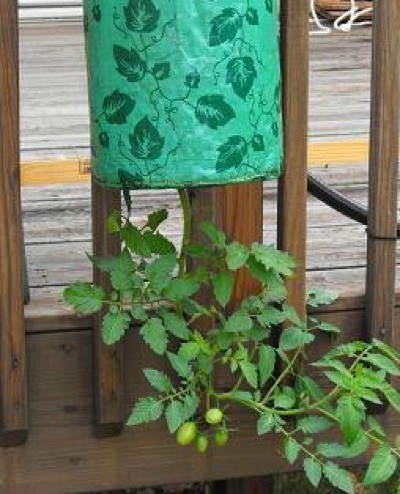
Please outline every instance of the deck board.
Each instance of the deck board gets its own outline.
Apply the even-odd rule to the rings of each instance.
[[[22,24],[20,32],[21,74],[21,124],[22,130],[21,153],[23,161],[88,158],[89,128],[83,38],[81,26],[78,22]],[[84,253],[90,249],[91,228],[90,219],[90,188],[88,183],[56,184],[46,186],[27,186],[22,189],[24,223],[30,283],[34,300],[26,312],[33,322],[39,309],[39,301],[49,303],[47,313],[69,314],[60,304],[60,296],[63,285],[76,279],[91,279],[91,270]],[[322,142],[367,139],[369,129],[369,105],[371,50],[371,29],[365,28],[346,33],[333,33],[329,36],[311,37],[310,69],[310,119],[309,132],[310,142]],[[365,228],[343,217],[314,199],[309,197],[308,210],[308,281],[309,285],[322,284],[356,300],[360,300],[365,288],[365,269],[366,241]],[[313,168],[313,172],[355,200],[367,204],[367,169],[365,163],[356,165],[353,158],[349,165]],[[153,207],[167,207],[170,211],[170,219],[163,230],[179,245],[181,220],[177,196],[173,191],[143,191],[135,193],[134,219],[140,222]],[[264,241],[271,243],[276,239],[276,183],[270,182],[264,186]],[[400,286],[400,271],[396,282]]]

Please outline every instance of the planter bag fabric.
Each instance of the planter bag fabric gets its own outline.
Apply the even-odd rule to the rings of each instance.
[[[280,99],[280,73],[277,0],[84,0],[84,24],[86,36],[91,117],[92,163],[95,176],[99,182],[112,187],[147,188],[177,188],[231,183],[275,178],[279,175],[282,158],[282,133]]]

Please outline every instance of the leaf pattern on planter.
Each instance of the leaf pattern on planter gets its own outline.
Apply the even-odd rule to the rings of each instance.
[[[223,95],[216,94],[214,95],[205,95],[198,99],[196,110],[196,117],[200,123],[208,125],[211,129],[215,129],[226,124],[235,117],[235,113],[233,109],[225,100]]]
[[[92,130],[92,151],[94,172],[99,180],[112,186],[137,187],[178,187],[236,182],[247,180],[275,178],[279,173],[282,154],[277,0],[238,0],[233,7],[231,1],[179,0],[84,0],[84,24],[87,43]]]
[[[129,139],[132,155],[141,160],[155,160],[160,158],[164,146],[165,140],[160,134],[155,126],[150,121],[146,116],[136,125],[133,134],[129,135]]]
[[[136,102],[128,95],[117,90],[116,90],[104,99],[103,104],[103,111],[106,119],[108,123],[113,124],[123,124],[127,122],[127,118],[133,110],[135,106]]]
[[[253,59],[250,57],[247,56],[243,57],[238,57],[230,60],[227,66],[227,71],[226,82],[231,85],[236,94],[243,99],[245,99],[253,86],[253,83],[257,75],[257,73]]]
[[[128,81],[133,82],[137,82],[141,80],[144,76],[146,71],[146,64],[141,58],[137,51],[134,49],[129,50],[121,46],[116,45],[114,48],[114,57],[117,65],[117,69]]]
[[[124,9],[127,28],[133,31],[144,32],[151,32],[155,30],[162,11],[158,10],[152,0],[130,0],[128,4]]]

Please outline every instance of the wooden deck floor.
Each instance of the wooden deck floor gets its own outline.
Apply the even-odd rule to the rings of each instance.
[[[21,73],[21,97],[22,157],[23,161],[87,158],[89,137],[83,38],[81,27],[78,23],[44,24],[23,24],[20,31]],[[83,253],[90,249],[90,189],[87,183],[33,187],[24,187],[22,193],[29,276],[34,301],[48,298],[53,302],[60,297],[61,287],[72,280],[90,278],[90,268]],[[368,138],[371,29],[359,29],[347,34],[338,32],[326,37],[316,36],[311,38],[310,141],[356,140]],[[309,204],[308,252],[307,264],[309,284],[321,284],[337,290],[345,296],[356,296],[360,301],[364,290],[366,241],[365,228],[341,216],[310,197]],[[358,165],[349,157],[351,165],[331,166],[314,169],[315,173],[353,198],[365,204],[367,200],[367,170],[365,162]],[[150,207],[166,206],[173,211],[166,229],[179,244],[179,213],[176,195],[172,191],[136,193],[134,214],[139,220]],[[264,221],[265,241],[275,242],[276,204],[275,183],[266,183],[265,188]],[[35,302],[27,310],[28,315],[35,313]],[[329,165],[335,164],[335,157],[331,158]]]

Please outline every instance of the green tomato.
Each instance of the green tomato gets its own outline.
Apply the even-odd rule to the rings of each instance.
[[[207,435],[201,433],[197,435],[196,440],[196,448],[197,452],[202,453],[202,454],[206,452],[208,448],[209,443]]]
[[[176,434],[176,440],[179,445],[184,446],[188,445],[193,442],[196,437],[197,433],[197,426],[195,422],[185,422],[185,423],[181,425]]]
[[[221,447],[225,446],[228,441],[229,435],[228,430],[224,428],[219,428],[215,433],[214,437],[214,441],[217,446]]]
[[[222,411],[218,408],[212,408],[206,411],[205,418],[206,422],[211,425],[215,425],[219,424],[222,420],[223,419],[223,415]]]

